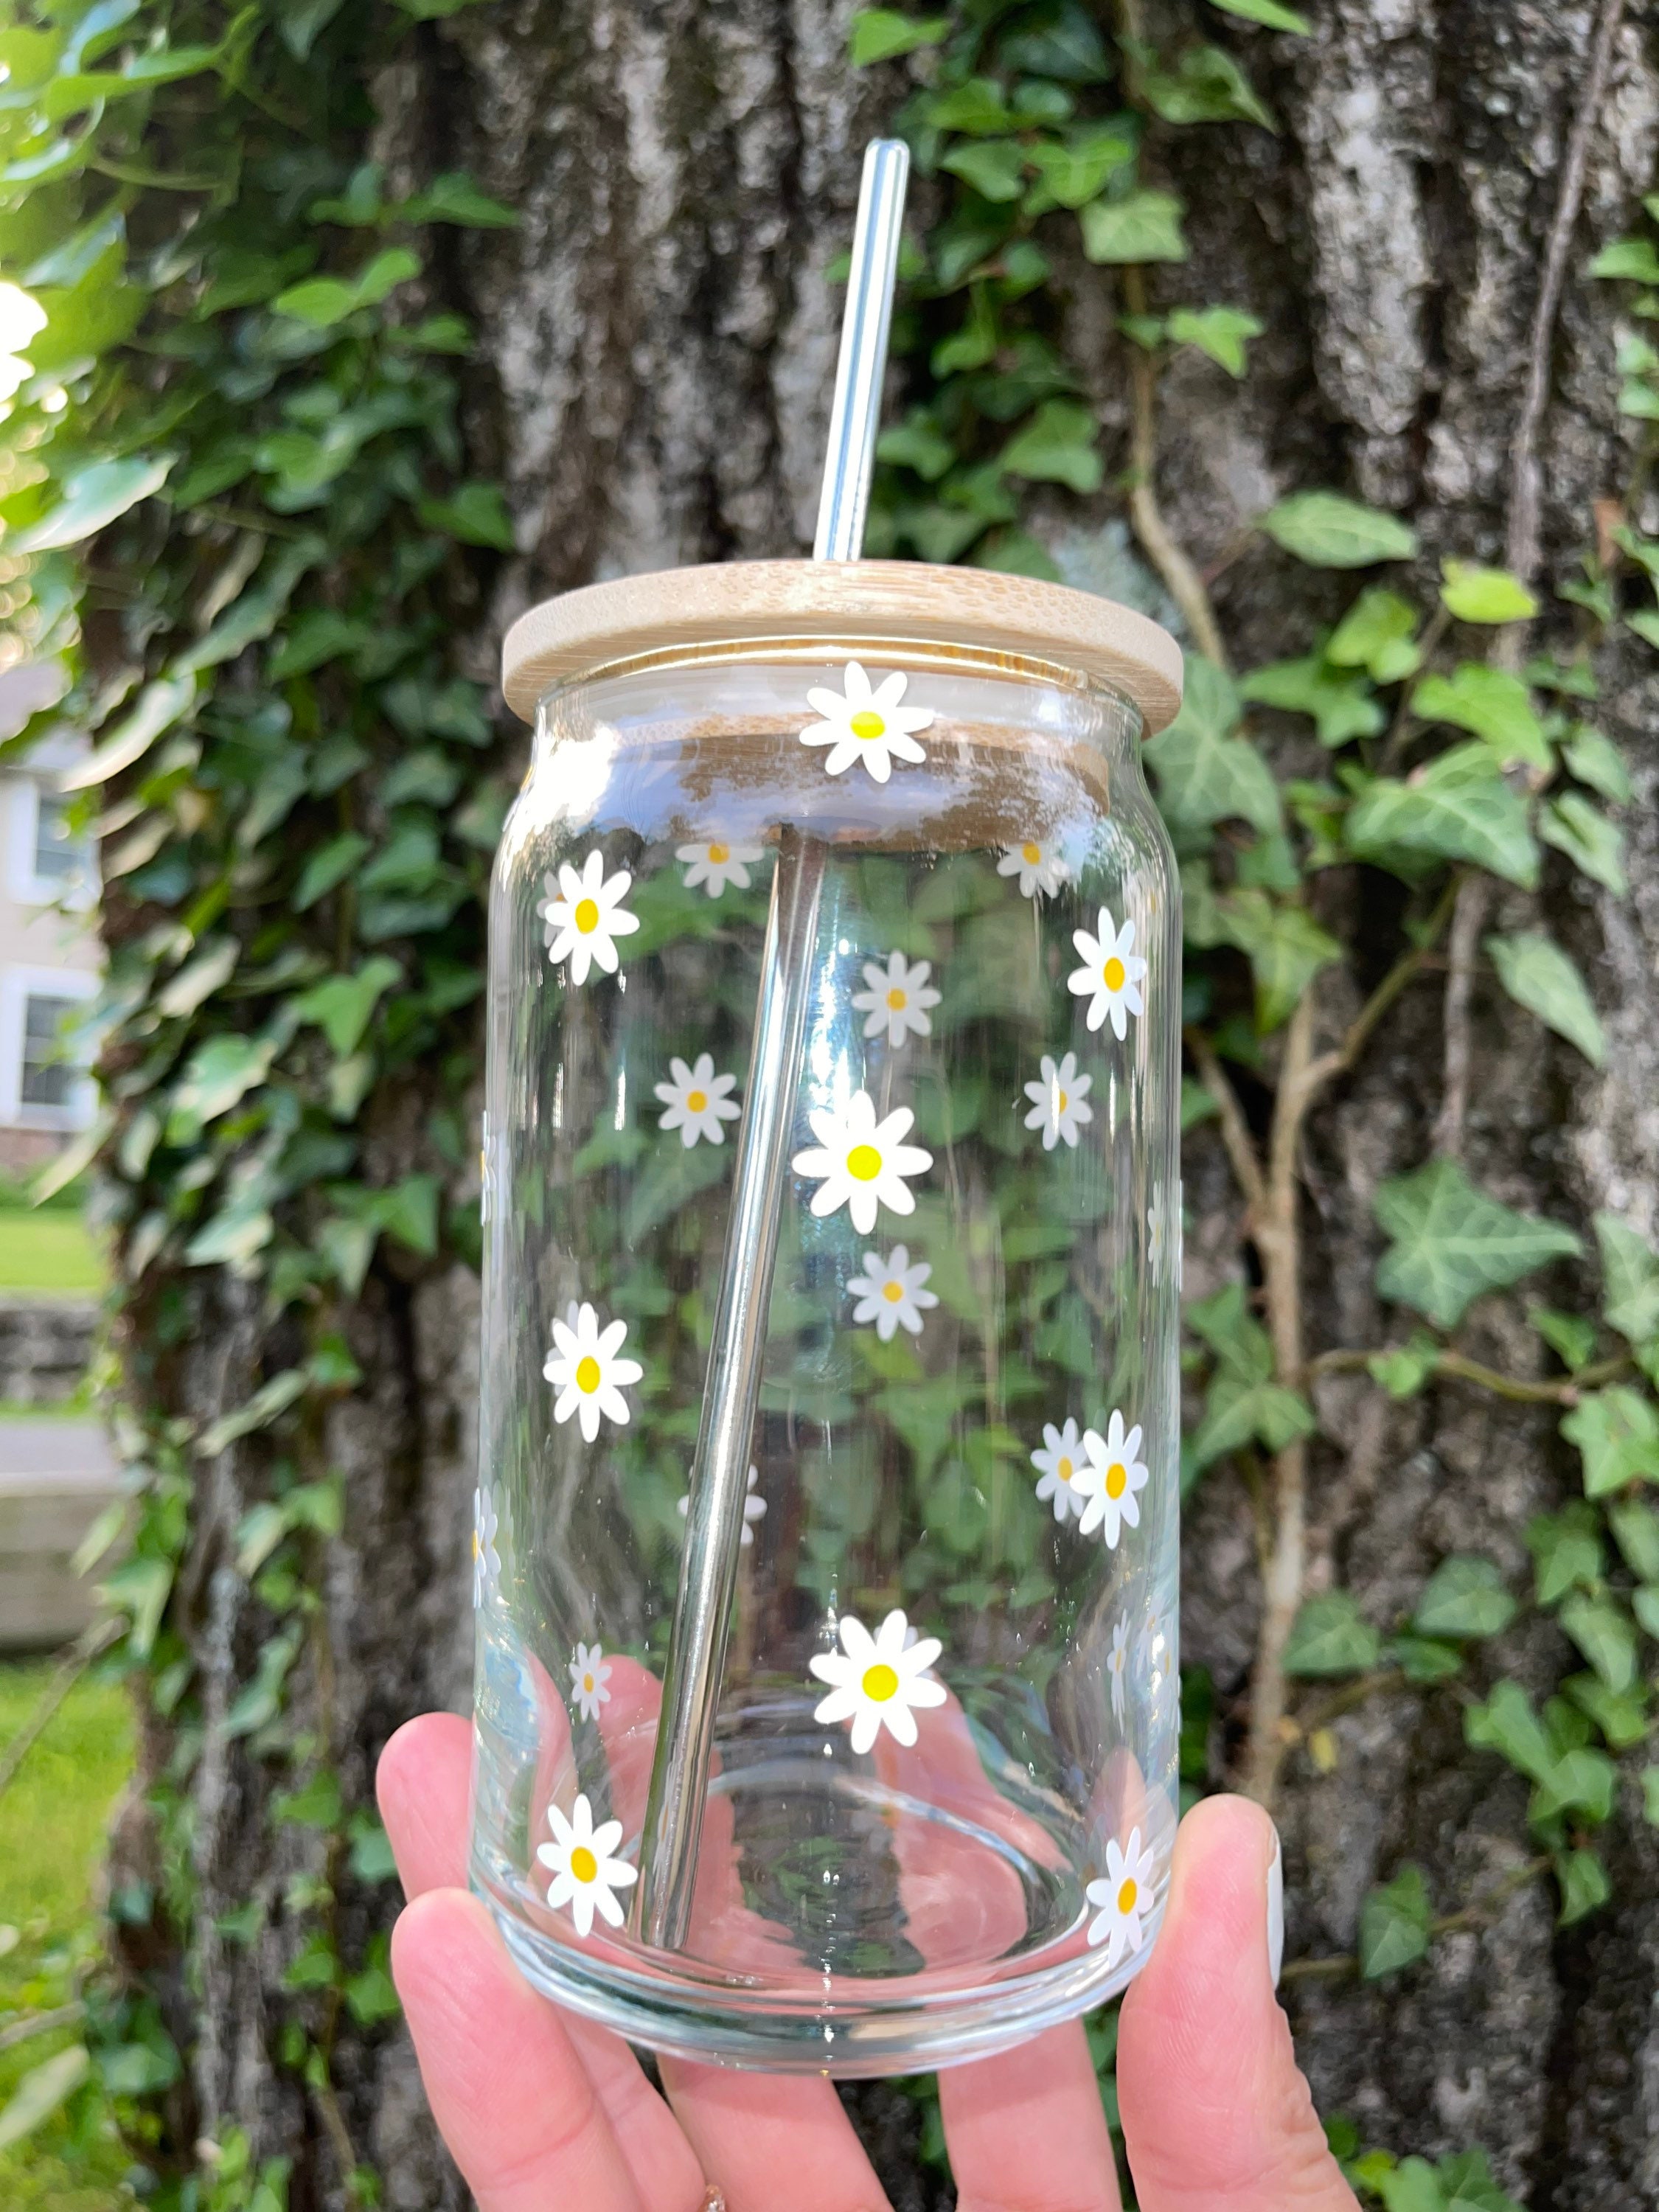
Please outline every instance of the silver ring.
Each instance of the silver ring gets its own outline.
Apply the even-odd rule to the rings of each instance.
[[[726,2212],[726,2201],[722,2189],[716,2185],[709,2184],[707,2188],[700,2212]]]

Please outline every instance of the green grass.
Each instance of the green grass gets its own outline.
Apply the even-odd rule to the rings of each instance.
[[[56,1209],[33,1210],[0,1206],[0,1291],[32,1291],[100,1294],[106,1286],[106,1272],[102,1258],[79,1216]]]
[[[119,1688],[82,1681],[70,1692],[0,1799],[0,1929],[9,1948],[0,1959],[0,2022],[66,2002],[75,1967],[94,1958],[100,1941],[92,1892],[111,1809],[131,1768],[131,1732],[125,1695]],[[0,2203],[7,2212],[110,2212],[133,2201],[119,2183],[132,2161],[109,2123],[101,2091],[89,2087],[77,2094],[21,2142],[0,2155]],[[29,1717],[53,1668],[51,1661],[0,1663],[0,1747],[8,1742]],[[0,2055],[0,2108],[33,2066],[79,2039],[69,2027],[33,2039]]]

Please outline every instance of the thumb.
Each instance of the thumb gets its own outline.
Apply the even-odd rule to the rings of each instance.
[[[1279,1898],[1278,1838],[1267,1813],[1243,1798],[1218,1796],[1196,1805],[1178,1829],[1166,1914],[1150,1960],[1124,1999],[1116,2081],[1129,2160],[1142,2212],[1357,2212],[1356,2201],[1329,2150],[1306,2082],[1296,2064],[1288,2023],[1276,2000],[1269,1958],[1269,1887]]]

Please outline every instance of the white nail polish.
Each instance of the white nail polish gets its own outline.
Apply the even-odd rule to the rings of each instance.
[[[1284,1878],[1282,1850],[1275,1832],[1274,1849],[1267,1874],[1267,1942],[1270,1976],[1275,1990],[1279,1984],[1285,1940],[1284,1905]]]

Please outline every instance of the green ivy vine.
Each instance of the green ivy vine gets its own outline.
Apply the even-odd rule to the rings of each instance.
[[[270,1490],[234,1532],[234,1565],[269,1631],[221,1726],[270,1769],[271,1819],[320,1838],[326,1875],[288,1898],[280,2057],[307,2086],[357,2198],[378,2189],[343,2122],[331,2068],[342,2019],[373,2033],[396,2014],[382,1936],[344,1942],[392,1868],[373,1812],[347,1799],[326,1735],[299,1726],[285,1693],[295,1667],[327,1668],[319,1579],[343,1498],[315,1443],[319,1410],[360,1383],[342,1321],[376,1270],[477,1253],[465,1182],[485,876],[509,789],[483,693],[454,668],[447,642],[512,538],[500,487],[466,476],[456,386],[472,338],[437,281],[446,236],[514,219],[458,174],[398,200],[363,161],[368,67],[419,20],[488,0],[33,0],[0,28],[1,595],[16,651],[63,662],[67,713],[94,736],[80,806],[101,849],[110,967],[100,1120],[59,1177],[94,1161],[118,1261],[130,1498],[88,1548],[108,1553],[106,1668],[125,1673],[174,1751],[150,1793],[162,1849],[158,1888],[112,1899],[117,1928],[197,1941],[185,1789],[208,1723],[175,1606],[201,1467],[242,1437],[264,1439]],[[1158,506],[1160,380],[1183,348],[1242,379],[1259,325],[1237,304],[1186,297],[1184,207],[1163,179],[1172,133],[1276,128],[1247,64],[1308,27],[1279,0],[1214,0],[1174,42],[1152,42],[1132,0],[1109,21],[1079,0],[959,0],[928,18],[871,9],[853,20],[852,66],[878,68],[940,212],[908,250],[896,337],[910,403],[883,439],[868,550],[1054,575],[1031,506],[1113,493],[1193,647],[1182,714],[1146,750],[1184,871],[1188,955],[1187,1121],[1215,1122],[1240,1188],[1238,1281],[1189,1309],[1188,1487],[1231,1460],[1261,1501],[1267,1592],[1246,1778],[1267,1796],[1285,1756],[1333,1763],[1340,1713],[1383,1689],[1458,1702],[1469,1744],[1523,1777],[1529,1791],[1518,1881],[1553,1880],[1564,1923],[1607,1900],[1608,1825],[1659,1814],[1649,1674],[1659,1610],[1659,1256],[1624,1222],[1598,1219],[1595,1267],[1577,1231],[1507,1207],[1444,1151],[1378,1192],[1379,1292],[1399,1318],[1388,1344],[1306,1352],[1298,1261],[1296,1139],[1316,1102],[1357,1066],[1391,1006],[1435,970],[1485,883],[1534,890],[1548,860],[1621,897],[1625,767],[1596,720],[1598,647],[1622,627],[1659,646],[1659,546],[1620,526],[1543,610],[1535,576],[1452,559],[1426,582],[1411,528],[1326,486],[1297,490],[1258,518],[1234,559],[1290,558],[1359,580],[1343,616],[1267,666],[1237,670],[1205,585]],[[1443,1561],[1403,1619],[1375,1622],[1348,1592],[1307,1595],[1299,1519],[1321,1377],[1346,1370],[1399,1400],[1438,1382],[1558,1409],[1583,1494],[1528,1530],[1534,1583],[1516,1592],[1489,1559]],[[284,2212],[285,2163],[254,2160],[245,2135],[195,2144],[166,1994],[129,1965],[89,1993],[81,2068],[58,2067],[54,2099],[114,2119],[163,2212]],[[203,1268],[240,1281],[285,1356],[202,1434],[168,1409]],[[1322,879],[1356,861],[1398,878],[1401,917],[1392,965],[1336,1044],[1318,1048],[1320,981],[1347,952]],[[1503,1899],[1440,1898],[1406,1864],[1367,1899],[1353,1958],[1291,1961],[1296,1973],[1399,1974]],[[1597,1065],[1606,1046],[1590,994],[1565,948],[1531,927],[1477,945],[1516,1012]],[[1394,2212],[1508,2205],[1481,2155],[1399,2161],[1332,2123],[1354,2184]],[[1066,350],[1064,288],[1079,260],[1109,272],[1131,411],[1127,452],[1107,453],[1087,374]],[[1493,1371],[1462,1346],[1466,1316],[1547,1268],[1564,1299],[1593,1279],[1595,1314],[1534,1304],[1537,1359],[1519,1376]],[[1654,456],[1659,354],[1638,336],[1619,351],[1634,501]],[[1583,274],[1617,286],[1633,325],[1659,318],[1659,252],[1650,229],[1607,246]],[[1551,1615],[1571,1661],[1541,1704],[1504,1669],[1505,1638],[1531,1611]],[[370,1133],[388,1102],[411,1089],[432,1103],[414,1172],[377,1176]],[[1188,1678],[1184,1778],[1212,1787],[1209,1684]],[[1278,777],[1261,737],[1312,729],[1322,772]],[[217,1932],[250,1943],[267,1908],[254,1899]],[[1114,2023],[1091,2023],[1109,2112]]]

